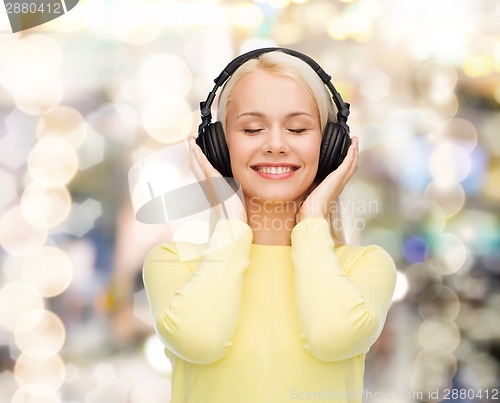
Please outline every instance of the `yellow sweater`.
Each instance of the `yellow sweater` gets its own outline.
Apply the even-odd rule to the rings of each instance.
[[[378,246],[361,247],[349,245],[333,246],[327,221],[322,219],[306,219],[297,224],[292,231],[291,246],[260,245],[252,243],[252,232],[249,226],[239,221],[222,221],[218,223],[208,245],[173,242],[160,244],[151,250],[144,263],[143,277],[157,333],[166,347],[165,351],[173,366],[172,403],[277,403],[304,400],[350,402],[361,402],[365,355],[382,330],[395,285],[395,266],[389,255]]]

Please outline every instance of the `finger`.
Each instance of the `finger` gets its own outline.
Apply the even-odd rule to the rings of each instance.
[[[230,217],[235,215],[240,219],[246,219],[246,215],[244,207],[236,208],[232,207],[233,203],[229,203],[226,207],[222,206],[221,212],[221,203],[225,203],[229,195],[238,194],[238,191],[233,188],[211,164],[201,149],[192,138],[189,143],[193,171],[202,188],[205,195],[214,208],[217,216],[228,218],[228,213]],[[237,199],[241,205],[243,197],[238,195]],[[229,207],[230,214],[225,210]],[[237,210],[237,213],[232,212],[232,210]]]
[[[324,185],[333,189],[337,188],[341,192],[347,183],[352,177],[357,170],[358,158],[358,142],[357,137],[353,137],[346,156],[340,166],[326,177],[323,182],[328,182]]]
[[[359,141],[357,137],[353,137],[351,140],[351,143],[349,147],[348,152],[341,166],[342,167],[341,171],[344,175],[344,177],[351,177],[357,169],[358,159],[358,149],[359,149],[358,145]]]
[[[345,186],[354,175],[356,173],[358,165],[358,153],[357,146],[353,146],[352,155],[349,161],[348,160],[349,164],[346,167],[341,180],[343,189]]]
[[[349,179],[354,175],[357,170],[358,166],[359,146],[359,139],[355,136],[355,141],[351,146],[353,149],[352,159],[349,168],[347,175]]]
[[[206,180],[206,175],[199,157],[197,152],[193,144],[194,142],[190,140],[188,143],[189,143],[189,151],[190,163],[190,167],[197,180],[201,181]]]

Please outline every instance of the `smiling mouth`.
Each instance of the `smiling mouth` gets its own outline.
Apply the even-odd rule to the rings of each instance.
[[[280,175],[290,173],[300,168],[297,166],[290,165],[282,166],[284,165],[275,166],[259,165],[257,166],[252,166],[251,168],[257,172],[269,175]]]

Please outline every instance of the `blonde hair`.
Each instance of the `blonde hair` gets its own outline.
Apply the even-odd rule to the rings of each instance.
[[[332,100],[331,95],[318,75],[307,63],[296,57],[280,51],[272,51],[274,52],[264,53],[258,58],[251,59],[241,65],[228,80],[224,85],[219,95],[217,116],[224,129],[226,128],[227,109],[230,102],[233,88],[244,77],[257,70],[262,70],[271,73],[292,78],[305,90],[309,93],[316,103],[320,117],[320,124],[323,131],[328,121],[336,121],[335,115],[336,113]]]
[[[217,116],[218,120],[222,125],[225,133],[228,107],[231,101],[231,97],[234,87],[241,79],[257,70],[261,70],[278,75],[288,77],[294,79],[315,101],[319,112],[321,129],[323,133],[327,123],[336,121],[336,111],[329,91],[317,73],[305,62],[299,58],[277,50],[263,54],[257,58],[251,59],[242,64],[225,83],[219,95],[218,101]],[[340,223],[342,223],[341,212],[339,206],[339,200],[335,200],[334,207],[330,211],[328,219],[332,238],[336,244],[345,244],[345,238],[344,231]]]

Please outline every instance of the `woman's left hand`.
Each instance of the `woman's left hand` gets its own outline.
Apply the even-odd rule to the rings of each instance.
[[[347,183],[352,177],[357,170],[358,162],[359,141],[358,137],[352,137],[350,146],[346,156],[340,166],[326,177],[320,184],[315,187],[302,204],[296,216],[296,224],[307,218],[327,218],[329,213],[330,206],[335,202]]]

